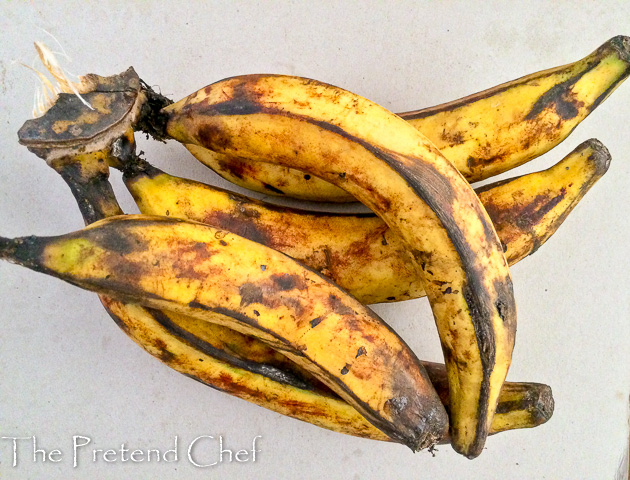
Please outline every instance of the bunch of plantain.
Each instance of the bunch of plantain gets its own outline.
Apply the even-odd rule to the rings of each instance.
[[[142,348],[176,370],[203,383],[272,410],[340,433],[405,444],[415,451],[446,442],[468,459],[480,455],[488,434],[540,425],[554,412],[551,391],[545,384],[506,382],[516,331],[516,310],[509,268],[545,243],[611,163],[607,149],[596,139],[585,141],[552,168],[474,188],[469,184],[510,170],[554,148],[629,75],[630,38],[614,37],[581,61],[533,74],[437,107],[396,115],[355,93],[311,79],[277,75],[247,75],[218,81],[175,103],[151,90],[132,69],[110,78],[89,74],[78,84],[69,83],[45,45],[35,45],[62,92],[40,107],[42,116],[24,123],[18,140],[57,171],[71,189],[87,226],[83,230],[56,237],[0,238],[0,257],[98,293],[110,317]],[[373,214],[331,214],[277,206],[160,171],[135,151],[134,131],[147,133],[159,140],[175,139],[220,175],[253,190],[316,201],[361,201]],[[365,305],[401,301],[424,296],[430,303],[444,354],[445,365],[421,362],[394,330]],[[142,214],[123,215],[108,179],[111,167],[122,170],[125,183]]]

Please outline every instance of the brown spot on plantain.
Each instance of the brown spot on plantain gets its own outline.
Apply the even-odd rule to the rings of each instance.
[[[256,163],[251,161],[250,165],[247,164],[234,157],[229,157],[229,160],[221,158],[217,162],[219,166],[220,170],[225,171],[229,173],[233,176],[241,180],[242,180],[246,177],[252,177],[252,166]],[[253,175],[253,178],[256,178],[256,175]]]
[[[100,257],[99,261],[103,270],[110,273],[101,278],[96,278],[92,280],[95,285],[103,286],[110,290],[119,291],[120,294],[133,294],[142,290],[139,286],[141,278],[151,273],[152,266],[141,261],[134,261],[133,253],[141,253],[147,249],[147,243],[144,238],[135,236],[132,228],[125,224],[107,224],[100,228],[77,233],[77,235],[84,235],[90,243],[104,250],[102,254],[96,253]],[[81,263],[95,254],[95,247],[87,246],[81,249],[77,262]],[[150,222],[138,221],[133,224],[136,226]],[[128,287],[123,286],[128,283]]]
[[[517,225],[524,230],[529,230],[539,223],[545,216],[547,214],[563,200],[566,194],[566,190],[563,186],[558,194],[552,196],[550,195],[538,195],[529,203],[521,208],[518,216],[514,217],[516,225]]]
[[[467,166],[472,170],[494,164],[499,165],[505,162],[505,158],[509,156],[509,152],[499,153],[494,152],[496,151],[491,151],[491,155],[484,154],[483,152],[474,154],[468,157],[467,162]]]
[[[441,134],[441,139],[449,146],[454,146],[462,144],[465,142],[464,136],[463,132],[459,131],[449,131],[444,129]]]
[[[130,225],[121,224],[115,228],[110,225],[94,230],[88,231],[90,241],[106,250],[124,255],[128,255],[137,252],[146,251],[148,243],[141,237],[135,236]],[[134,225],[138,225],[136,222]]]
[[[154,346],[158,349],[158,356],[160,360],[167,364],[171,364],[178,357],[168,350],[168,346],[162,339],[156,338],[153,342]]]
[[[256,219],[260,217],[260,215],[261,215],[259,211],[253,208],[249,208],[241,203],[237,207],[239,212],[243,217],[248,218],[252,218]]]
[[[377,208],[383,209],[379,211],[388,211],[391,207],[391,202],[388,198],[384,196],[369,182],[364,182],[360,179],[355,177],[354,180],[361,188],[366,190],[370,192],[370,197],[377,207]]]
[[[211,258],[217,251],[208,248],[207,244],[200,242],[182,245],[177,249],[177,254],[172,253],[176,258],[173,262],[173,268],[177,278],[185,278],[203,280],[211,273],[220,274],[221,268],[214,268],[208,269],[208,265],[204,266],[203,270],[197,272],[197,267]]]
[[[229,149],[232,145],[232,140],[222,127],[209,123],[207,123],[198,129],[197,134],[198,139],[201,143],[200,144],[207,148],[219,150]]]
[[[211,211],[204,219],[204,223],[214,227],[226,230],[248,239],[274,248],[276,244],[272,233],[269,232],[263,227],[256,222],[256,217],[252,216],[238,216],[233,214],[217,211]]]
[[[320,324],[324,317],[320,316],[315,318],[310,321],[311,328],[313,328]]]
[[[254,303],[263,304],[263,292],[261,287],[255,284],[251,283],[244,283],[239,289],[239,293],[241,297],[240,306],[246,306]]]
[[[554,111],[559,116],[561,120],[569,120],[578,116],[580,109],[584,106],[584,102],[576,100],[572,89],[576,82],[586,73],[596,65],[592,66],[563,82],[555,85],[539,97],[528,114],[523,119],[527,121],[535,120],[546,111]]]
[[[534,233],[533,228],[537,225],[563,200],[566,195],[566,189],[562,188],[559,192],[553,192],[549,191],[545,194],[538,195],[532,199],[527,198],[527,202],[515,202],[509,206],[504,204],[496,204],[492,202],[492,198],[488,195],[484,200],[484,206],[493,223],[497,227],[497,231],[502,239],[504,245],[512,243],[513,240],[527,233],[534,238],[538,238]],[[518,252],[510,252],[511,259]]]
[[[270,308],[277,308],[281,305],[287,307],[292,310],[292,314],[296,317],[302,317],[306,309],[302,302],[299,298],[288,297],[280,298],[274,298],[269,296],[265,296],[263,302],[264,305]]]
[[[261,394],[257,389],[253,389],[244,384],[240,383],[230,375],[225,373],[219,373],[219,381],[211,386],[225,392],[241,397],[245,396],[249,397],[260,398]]]
[[[276,285],[279,290],[284,291],[295,289],[301,290],[305,290],[307,287],[306,283],[302,277],[295,274],[291,274],[285,273],[283,274],[275,274],[270,277],[271,281]]]
[[[329,294],[328,301],[329,306],[331,311],[339,315],[351,315],[355,313],[353,309],[347,305],[345,305],[343,301],[337,296],[333,294]]]
[[[385,242],[384,246],[388,244],[385,240],[385,234],[390,230],[386,224],[383,224],[375,229],[371,229],[367,235],[349,245],[346,251],[341,254],[334,255],[334,261],[331,266],[335,266],[339,270],[344,271],[346,266],[350,264],[350,263],[355,264],[359,261],[365,261],[365,259],[369,259],[373,256],[372,249],[372,245],[379,243],[377,239],[382,238]]]

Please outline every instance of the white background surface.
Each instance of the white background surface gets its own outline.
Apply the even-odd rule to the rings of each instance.
[[[601,139],[614,158],[610,169],[544,247],[512,270],[519,313],[519,329],[509,380],[551,384],[557,407],[549,424],[530,430],[509,432],[490,438],[484,453],[472,462],[456,454],[447,446],[414,455],[404,447],[346,437],[286,418],[205,387],[167,368],[139,348],[113,324],[93,294],[14,265],[0,262],[0,435],[37,437],[39,447],[63,451],[61,463],[32,463],[30,443],[23,443],[17,469],[10,466],[10,442],[0,441],[0,474],[3,479],[54,478],[254,478],[543,479],[613,479],[628,443],[630,315],[629,245],[630,231],[630,85],[623,85],[562,144],[511,175],[547,168],[589,137]],[[349,89],[398,112],[445,102],[529,73],[580,59],[615,34],[630,34],[630,4],[626,2],[507,2],[124,2],[2,2],[0,10],[0,236],[62,234],[82,227],[82,220],[67,187],[54,171],[17,143],[16,131],[29,118],[37,79],[18,63],[34,61],[33,40],[55,43],[42,29],[56,35],[74,61],[66,66],[74,73],[116,74],[132,64],[143,79],[175,100],[223,77],[248,73],[282,73],[311,77]],[[426,300],[375,308],[403,336],[422,359],[441,360],[440,346]],[[171,448],[174,436],[180,436],[178,463],[94,463],[86,456],[72,469],[72,435],[90,436],[93,448]],[[258,434],[260,453],[255,463],[224,463],[208,469],[196,469],[186,459],[186,445],[199,435],[223,435],[228,448],[247,449]],[[227,185],[173,142],[166,145],[142,141],[147,159],[171,173]],[[115,171],[112,178],[125,210],[136,212]],[[217,456],[216,444],[208,444],[207,458]]]

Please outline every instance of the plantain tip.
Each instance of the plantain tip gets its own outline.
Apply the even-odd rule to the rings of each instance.
[[[595,167],[596,175],[599,177],[603,176],[609,168],[612,158],[609,151],[602,142],[594,138],[588,140],[579,146],[578,148],[587,148],[593,151],[589,156],[587,160],[593,163]]]
[[[539,425],[545,423],[552,417],[554,410],[555,404],[553,396],[551,386],[541,384],[539,394],[538,400],[536,406],[536,424]]]
[[[622,35],[618,35],[610,39],[605,45],[607,45],[616,51],[617,51],[621,59],[626,62],[630,64],[630,37]]]
[[[30,269],[41,271],[41,265],[39,259],[45,245],[41,241],[46,237],[32,237],[22,237],[10,239],[11,238],[0,237],[0,259],[5,260],[11,263],[23,266]]]
[[[485,445],[487,436],[487,432],[481,432],[478,428],[477,434],[471,441],[465,442],[458,442],[455,434],[451,433],[451,446],[455,452],[471,460],[476,458],[483,452]]]
[[[10,259],[14,256],[16,248],[16,244],[15,240],[0,236],[0,259]]]
[[[482,453],[485,443],[480,446],[475,446],[466,451],[458,451],[458,453],[462,454],[466,459],[472,460],[476,458]]]
[[[448,436],[449,424],[448,416],[442,404],[429,408],[417,426],[417,430],[424,433],[415,437],[412,443],[407,445],[415,452],[427,449],[431,452],[435,445]]]

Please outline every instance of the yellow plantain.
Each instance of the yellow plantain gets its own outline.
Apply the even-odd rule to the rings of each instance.
[[[124,170],[124,181],[142,213],[150,215],[163,215],[197,221],[230,231],[283,252],[332,279],[363,303],[393,302],[424,296],[423,285],[410,263],[406,247],[401,238],[390,232],[386,224],[373,214],[334,214],[310,212],[269,204],[195,181],[169,175],[137,157],[121,158],[118,167]],[[607,170],[611,156],[598,140],[589,140],[580,145],[564,159],[547,170],[500,182],[476,190],[494,225],[505,251],[506,258],[511,266],[538,249],[559,227],[570,212],[592,186]]]
[[[607,41],[594,52],[579,61],[529,75],[451,102],[429,108],[398,114],[430,139],[471,183],[502,173],[545,153],[565,139],[579,123],[583,120],[626,79],[630,71],[630,38],[619,35]],[[226,179],[242,187],[272,195],[284,195],[305,200],[334,202],[353,201],[353,197],[334,185],[309,173],[264,162],[264,158],[249,159],[241,151],[230,154],[218,153],[193,144],[185,145],[195,157]]]
[[[166,133],[183,143],[193,143],[219,152],[263,159],[310,172],[342,187],[380,216],[390,228],[404,239],[414,259],[433,310],[445,355],[451,394],[451,432],[455,450],[471,458],[481,454],[496,405],[500,389],[509,368],[516,327],[516,312],[510,276],[502,248],[490,220],[471,187],[457,171],[425,137],[405,121],[370,101],[345,90],[313,80],[289,76],[253,75],[227,79],[211,85],[162,110],[168,118]]]
[[[370,424],[356,411],[308,373],[271,348],[256,339],[219,325],[170,312],[161,312],[101,296],[101,301],[112,318],[139,346],[175,370],[212,387],[280,413],[338,432],[378,440],[391,440],[385,434]],[[121,213],[108,181],[108,169],[104,161],[110,154],[106,151],[52,162],[51,166],[61,175],[70,187],[81,208],[86,223]],[[531,428],[546,422],[553,414],[553,398],[549,387],[540,384],[507,382],[503,387],[490,433],[519,428]],[[441,399],[448,408],[448,387],[444,366],[422,361]],[[440,443],[448,441],[445,437]]]
[[[611,160],[610,152],[602,143],[594,138],[583,143],[557,164],[546,170],[532,174],[525,175],[482,187],[477,189],[479,197],[491,218],[500,227],[496,230],[507,248],[506,254],[508,258],[522,258],[535,252],[563,222],[584,195],[608,170]]]
[[[294,376],[285,374],[275,366],[253,361],[247,361],[218,349],[207,342],[177,328],[162,312],[132,304],[106,299],[104,303],[115,320],[128,335],[146,351],[177,371],[214,388],[271,410],[339,433],[385,441],[391,441],[390,437],[370,423],[352,406],[327,390],[315,389],[305,382],[297,380]]]
[[[260,361],[244,360],[216,347],[222,341],[215,335],[220,328],[210,323],[134,305],[107,299],[105,303],[114,319],[129,336],[146,351],[180,373],[216,389],[282,414],[340,433],[376,440],[391,441],[386,435],[371,424],[352,407],[329,390],[310,385],[310,380],[285,374],[273,363],[267,364]],[[500,395],[497,411],[490,430],[491,434],[513,429],[532,428],[543,424],[552,416],[554,404],[550,386],[535,383],[505,382]],[[448,387],[444,365],[422,362],[446,407],[448,408]],[[447,435],[438,442],[445,443],[449,440]]]
[[[52,275],[76,285],[120,300],[197,317],[207,321],[220,323],[263,340],[312,373],[389,437],[416,450],[429,447],[445,435],[448,427],[448,417],[421,364],[407,346],[378,316],[314,271],[309,270],[283,254],[233,234],[204,225],[175,219],[137,215],[124,215],[101,220],[75,233],[57,237],[0,238],[0,257],[38,271]]]
[[[286,361],[278,365],[273,351],[270,351],[269,363],[265,363],[265,359],[256,354],[257,360],[243,360],[243,356],[232,357],[231,353],[217,345],[222,345],[220,326],[169,312],[162,312],[133,305],[117,302],[111,309],[110,313],[131,338],[148,352],[172,368],[211,387],[285,415],[340,433],[376,440],[391,441],[386,435],[368,422],[352,407],[329,390],[310,383],[309,377],[302,379],[293,375],[283,376],[280,368],[285,366]],[[554,404],[550,386],[534,383],[506,382],[501,390],[497,411],[490,429],[490,434],[516,429],[536,427],[546,422],[553,414]],[[449,404],[448,387],[444,365],[422,361],[446,408]],[[238,332],[229,332],[231,342],[238,336]],[[250,343],[250,339],[243,335],[242,343]],[[446,435],[439,443],[449,442]]]

